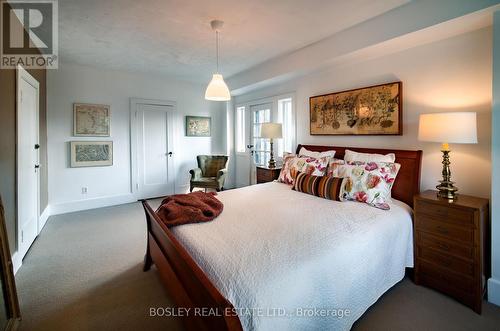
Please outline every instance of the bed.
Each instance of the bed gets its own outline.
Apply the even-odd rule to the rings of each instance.
[[[419,191],[421,151],[409,151],[349,148],[358,152],[383,153],[394,152],[401,169],[393,188],[391,210],[384,211],[356,202],[336,202],[293,191],[287,185],[274,182],[221,192],[218,197],[224,204],[224,212],[213,222],[180,226],[169,229],[161,223],[148,202],[143,200],[148,226],[148,247],[145,259],[145,271],[155,263],[168,290],[179,307],[190,308],[190,314],[184,321],[187,329],[224,330],[298,330],[325,329],[348,330],[353,324],[379,297],[403,278],[407,267],[413,267],[412,213],[413,195]],[[320,151],[335,149],[338,157],[343,157],[345,147],[303,146],[310,150]]]

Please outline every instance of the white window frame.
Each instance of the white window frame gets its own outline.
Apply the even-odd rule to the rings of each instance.
[[[247,131],[247,113],[248,109],[246,106],[242,105],[243,106],[236,106],[235,109],[235,150],[236,154],[243,154],[246,152],[247,140],[246,136],[248,132]],[[241,108],[243,111],[243,113],[241,118],[243,122],[243,128],[242,137],[240,137],[239,129],[239,121],[240,117],[238,112]],[[243,139],[242,144],[243,142],[243,150],[239,150],[238,141],[239,143],[239,138]]]
[[[236,154],[243,154],[247,153],[246,146],[251,143],[252,132],[251,132],[253,121],[251,111],[251,106],[257,106],[263,104],[270,103],[272,104],[271,115],[271,122],[275,122],[278,118],[278,104],[279,100],[284,99],[290,98],[292,101],[292,117],[293,129],[291,130],[294,134],[292,140],[292,146],[297,146],[297,127],[296,104],[296,97],[294,92],[287,93],[253,100],[245,102],[236,104],[234,110],[234,114],[237,115],[237,109],[240,107],[245,107],[245,152],[240,152],[236,151]],[[236,128],[237,130],[236,121],[236,115],[235,118],[234,126],[235,130],[235,147],[236,145]],[[275,155],[275,159],[281,161],[282,155]],[[277,151],[275,148],[275,152]]]

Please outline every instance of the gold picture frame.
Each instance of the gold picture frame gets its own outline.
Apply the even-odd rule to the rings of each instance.
[[[310,97],[309,103],[310,109],[310,135],[402,135],[403,131],[402,114],[402,81],[394,82]]]

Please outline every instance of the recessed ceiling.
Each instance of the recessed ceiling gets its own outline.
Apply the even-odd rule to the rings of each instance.
[[[221,34],[221,73],[228,77],[272,58],[298,49],[327,37],[335,33],[379,15],[410,1],[408,0],[301,0],[254,0],[248,1],[226,0],[149,0],[145,1],[129,0],[59,0],[59,52],[61,61],[114,69],[168,75],[180,79],[206,83],[215,69],[215,37],[209,23],[213,18],[226,21]]]

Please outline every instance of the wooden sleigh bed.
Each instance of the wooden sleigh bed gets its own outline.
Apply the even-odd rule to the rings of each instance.
[[[149,270],[154,263],[166,288],[177,307],[190,308],[192,313],[198,308],[203,308],[207,313],[202,315],[193,313],[182,319],[187,330],[228,330],[232,331],[243,330],[242,325],[238,317],[234,312],[234,308],[231,302],[225,298],[174,235],[160,220],[153,209],[147,201],[143,199],[142,203],[146,214],[148,236],[147,237],[147,248],[144,263],[144,271]],[[419,192],[420,174],[422,151],[398,150],[306,145],[298,145],[297,152],[303,147],[318,152],[334,149],[336,153],[335,157],[342,159],[346,149],[364,153],[373,153],[382,154],[395,153],[397,163],[402,165],[392,190],[392,197],[413,207],[413,196]]]

